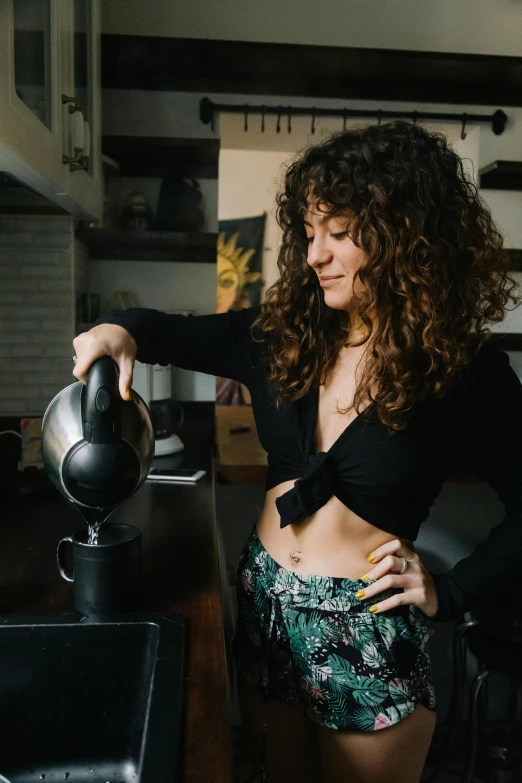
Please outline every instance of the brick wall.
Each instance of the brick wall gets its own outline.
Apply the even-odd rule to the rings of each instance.
[[[54,395],[65,386],[73,382],[71,357],[73,353],[72,340],[74,336],[77,291],[86,290],[87,272],[87,260],[81,244],[75,241],[73,219],[67,216],[0,216],[0,415],[41,415]]]

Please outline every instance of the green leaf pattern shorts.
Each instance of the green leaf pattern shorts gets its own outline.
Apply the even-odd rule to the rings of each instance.
[[[237,572],[238,618],[234,638],[234,653],[239,673],[265,697],[293,704],[302,704],[309,719],[328,728],[367,731],[383,729],[401,720],[421,704],[432,710],[437,709],[426,645],[433,631],[433,623],[418,607],[406,605],[382,613],[370,613],[369,606],[398,591],[391,589],[372,599],[358,600],[354,594],[371,583],[352,579],[303,574],[283,568],[264,550],[255,526],[241,554]]]

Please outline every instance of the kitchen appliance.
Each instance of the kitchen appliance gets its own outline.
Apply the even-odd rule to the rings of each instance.
[[[145,480],[152,464],[154,453],[154,438],[151,419],[146,405],[137,392],[131,391],[131,401],[122,401],[118,387],[118,366],[110,357],[104,356],[95,361],[90,369],[86,386],[78,381],[59,392],[47,408],[42,421],[42,452],[44,465],[52,482],[65,497],[75,504],[86,521],[90,522],[89,510],[111,509],[135,493]]]
[[[149,406],[155,441],[154,456],[158,457],[174,454],[180,452],[184,449],[184,445],[180,438],[174,431],[184,422],[184,412],[180,403],[171,398],[171,366],[149,365],[137,361],[134,366],[133,387]]]

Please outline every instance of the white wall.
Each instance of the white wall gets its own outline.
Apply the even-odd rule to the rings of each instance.
[[[199,103],[204,94],[150,90],[110,89],[105,88],[102,92],[103,133],[113,135],[169,136],[180,138],[219,138],[219,122],[215,124],[215,130],[211,131],[211,126],[202,123],[199,118]]]
[[[503,134],[497,137],[492,134],[486,134],[484,126],[478,129],[479,142],[478,147],[479,154],[478,167],[482,167],[496,160],[518,161],[522,160],[522,108],[511,108],[508,112],[510,119]],[[481,194],[491,210],[492,214],[503,237],[505,246],[509,248],[522,248],[522,192],[482,189]],[[521,321],[518,330],[522,329]]]
[[[96,261],[90,260],[90,290],[101,294],[102,310],[107,308],[110,295],[114,290],[130,290],[134,295],[138,306],[162,310],[167,312],[191,310],[196,314],[205,314],[215,311],[216,291],[216,268],[214,264],[122,261]],[[182,400],[215,400],[215,380],[213,376],[172,368],[173,397]]]
[[[329,134],[343,129],[343,120],[339,117],[317,117],[315,123],[315,133],[311,133],[311,116],[291,116],[291,131],[288,133],[288,113],[281,113],[280,133],[277,133],[277,115],[265,115],[265,131],[261,131],[261,114],[253,114],[248,117],[248,131],[244,131],[244,114],[222,113],[220,121],[221,148],[248,149],[271,151],[283,151],[293,154],[307,146],[321,142]],[[348,109],[365,110],[371,113],[379,109],[391,111],[457,112],[456,108],[446,104],[418,103],[365,100],[351,100],[341,101],[337,99],[265,96],[230,95],[219,97],[228,103],[275,106],[280,104],[297,108],[314,106],[323,109]],[[422,125],[431,130],[442,130],[451,144],[460,138],[461,122],[447,123],[432,121]],[[370,116],[355,120],[347,119],[346,129],[376,121]],[[486,113],[484,108],[461,104],[458,111]]]
[[[453,146],[463,159],[466,169],[478,185],[479,169],[485,165],[496,160],[522,160],[522,109],[509,108],[507,112],[510,118],[503,135],[497,136],[484,126],[478,126],[469,129],[465,140],[458,140]],[[522,248],[522,192],[484,189],[480,189],[480,195],[489,208],[498,230],[502,234],[505,248]],[[522,306],[507,312],[503,322],[491,326],[492,332],[522,332]],[[522,361],[518,352],[510,354],[512,364],[517,372],[522,378]],[[522,286],[522,272],[516,272],[511,276]]]
[[[522,160],[522,109],[512,107],[505,109],[510,119],[503,134],[496,136],[488,127],[481,125],[469,129],[465,140],[459,140],[453,145],[465,162],[467,169],[478,183],[479,169],[496,160],[518,161]],[[522,192],[485,189],[481,189],[480,194],[490,209],[498,228],[504,239],[504,246],[508,248],[522,248],[522,242]]]
[[[248,217],[259,215],[266,211],[266,221],[263,260],[263,277],[266,289],[277,279],[278,272],[276,264],[281,233],[275,218],[275,198],[283,165],[288,159],[288,153],[282,152],[238,150],[222,149],[220,153],[218,193],[218,215],[220,220]]]
[[[516,0],[379,0],[324,0],[319,4],[313,0],[194,0],[189,3],[184,0],[111,0],[102,4],[102,29],[104,33],[149,35],[335,46],[521,56],[522,3]]]

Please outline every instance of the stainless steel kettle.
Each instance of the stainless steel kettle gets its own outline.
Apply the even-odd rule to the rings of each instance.
[[[148,408],[140,396],[131,389],[131,400],[126,402],[121,399],[118,388],[118,368],[113,359],[104,355],[91,365],[86,385],[77,382],[65,388],[55,396],[45,411],[42,424],[42,451],[45,468],[52,482],[61,493],[79,507],[80,512],[90,509],[108,509],[116,506],[137,491],[148,475],[154,456],[154,436]]]

